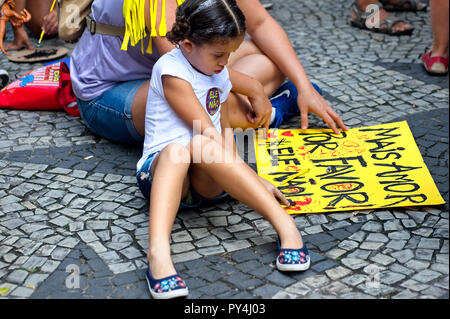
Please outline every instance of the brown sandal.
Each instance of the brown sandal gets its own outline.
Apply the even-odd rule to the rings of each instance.
[[[411,35],[414,29],[413,26],[411,29],[400,31],[394,31],[393,26],[398,23],[408,23],[405,21],[400,19],[388,17],[381,21],[378,27],[369,27],[367,21],[369,19],[373,16],[365,11],[359,9],[357,5],[356,0],[352,5],[352,12],[355,13],[356,19],[351,18],[350,24],[354,27],[378,33],[381,33],[394,36]],[[379,2],[375,5],[377,5],[379,10],[383,9],[383,5]],[[381,27],[386,26],[385,29]]]

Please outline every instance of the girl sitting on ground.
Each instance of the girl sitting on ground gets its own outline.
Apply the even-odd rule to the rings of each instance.
[[[188,295],[188,288],[175,269],[170,256],[170,234],[179,207],[187,206],[188,197],[198,204],[204,201],[212,201],[228,194],[252,208],[266,218],[278,233],[280,246],[276,266],[283,271],[300,271],[308,269],[310,261],[307,249],[292,217],[288,215],[277,200],[281,200],[288,207],[289,203],[277,188],[257,175],[237,154],[233,138],[227,139],[226,135],[232,133],[226,118],[221,117],[221,107],[226,105],[228,95],[232,87],[228,70],[226,66],[231,53],[237,50],[244,38],[246,28],[244,15],[233,0],[187,0],[177,9],[176,22],[167,36],[177,47],[160,58],[153,69],[147,103],[145,121],[145,138],[142,158],[138,162],[137,180],[143,195],[150,200],[148,267],[146,277],[152,298],[170,298]],[[238,90],[244,93],[255,89],[259,82],[238,72],[233,72],[234,82],[239,84]]]

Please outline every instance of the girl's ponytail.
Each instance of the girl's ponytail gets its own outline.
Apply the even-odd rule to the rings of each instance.
[[[166,36],[168,40],[174,44],[176,44],[185,39],[189,37],[191,29],[190,26],[188,19],[183,15],[182,14],[178,15],[178,10],[177,13],[176,20],[170,32],[168,32]]]
[[[177,8],[176,19],[171,31],[167,33],[167,39],[172,43],[177,44],[184,39],[188,39],[198,45],[213,41],[221,38],[234,37],[244,34],[246,30],[245,19],[244,15],[237,5],[235,0],[186,0],[182,5]]]

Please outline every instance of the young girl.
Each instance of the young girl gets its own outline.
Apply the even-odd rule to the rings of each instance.
[[[237,154],[233,139],[230,147],[226,145],[225,130],[228,126],[227,119],[221,116],[220,108],[225,104],[232,86],[226,66],[229,57],[242,43],[245,33],[245,18],[234,0],[187,0],[177,10],[176,21],[171,32],[166,37],[178,46],[160,58],[153,69],[147,103],[145,122],[145,138],[143,154],[137,165],[137,177],[139,186],[145,197],[150,200],[148,267],[146,277],[152,298],[170,298],[188,295],[188,288],[175,269],[170,256],[170,235],[174,220],[180,206],[189,206],[185,201],[189,198],[198,204],[205,200],[214,200],[228,194],[244,203],[265,217],[273,226],[279,235],[279,253],[276,266],[283,271],[297,271],[306,270],[310,263],[308,252],[294,221],[279,204],[278,199],[288,206],[288,201],[272,184],[258,176]],[[240,84],[240,89],[249,91],[259,89],[258,82],[242,74],[232,74]]]

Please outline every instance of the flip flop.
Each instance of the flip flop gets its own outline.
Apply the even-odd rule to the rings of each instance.
[[[380,0],[383,5],[384,9],[388,11],[399,12],[419,12],[426,11],[428,6],[427,4],[422,2],[411,0],[400,0],[396,3],[391,3],[387,0]],[[409,7],[404,5],[409,3]]]
[[[443,57],[441,56],[431,57],[431,51],[429,51],[423,54],[421,59],[426,70],[429,74],[434,75],[443,75],[447,74],[448,70],[448,58]]]
[[[367,19],[372,17],[365,11],[359,9],[355,1],[352,5],[352,12],[354,12],[356,16],[356,20],[352,18],[350,24],[354,27],[356,27],[364,30],[368,30],[377,33],[381,33],[394,36],[411,35],[414,30],[414,28],[409,29],[401,31],[394,31],[393,26],[398,23],[402,22],[406,24],[407,22],[403,20],[396,18],[389,17],[380,22],[379,27],[375,27],[369,28],[366,23]],[[376,4],[379,8],[379,10],[384,9],[380,2]],[[382,26],[387,26],[383,29]]]

